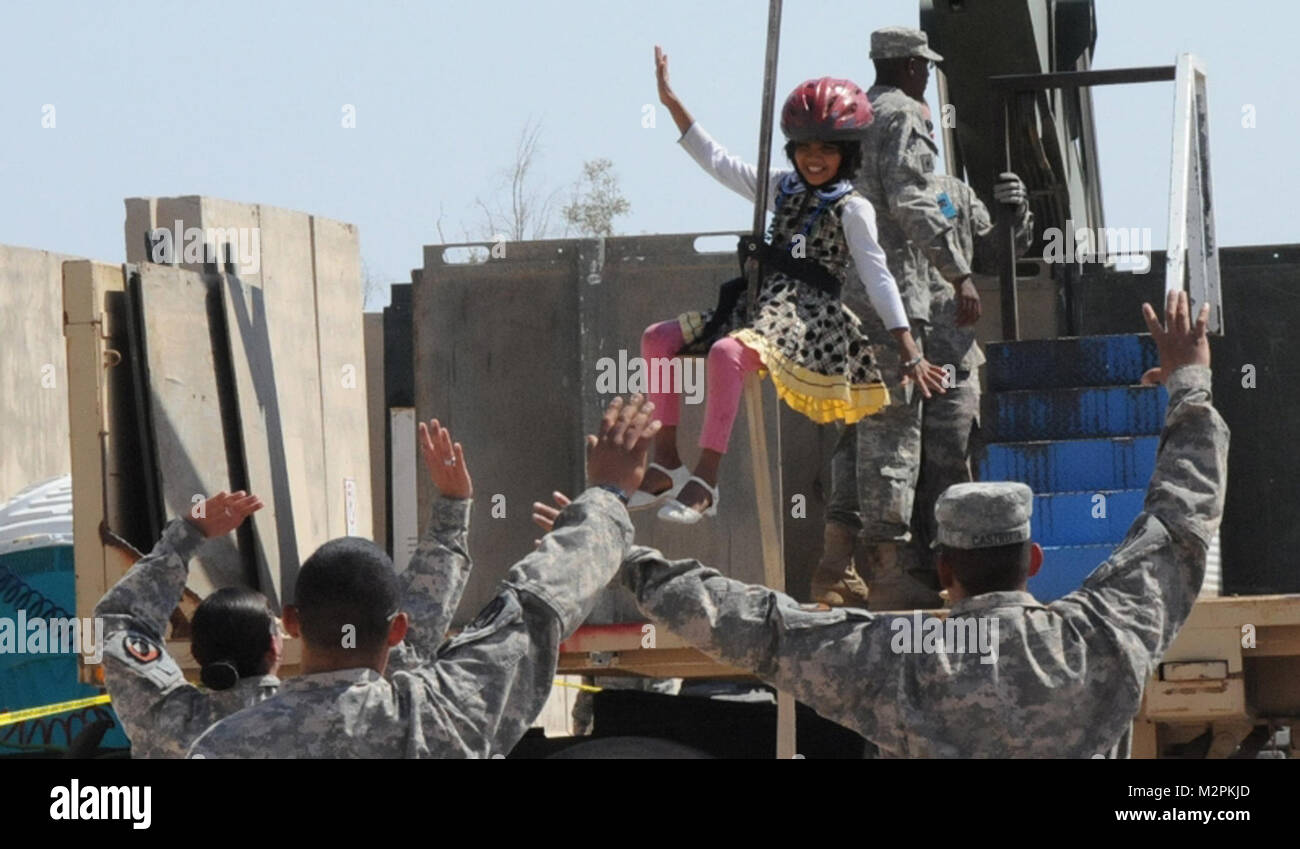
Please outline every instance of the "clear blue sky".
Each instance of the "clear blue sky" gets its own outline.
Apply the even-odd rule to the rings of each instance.
[[[588,2],[286,3],[233,1],[218,3],[46,3],[6,7],[0,68],[0,241],[113,261],[123,258],[123,197],[203,194],[308,211],[358,224],[367,268],[383,282],[406,281],[425,244],[436,243],[439,212],[449,241],[480,229],[474,199],[495,197],[521,128],[530,116],[543,122],[540,183],[567,191],[585,158],[610,157],[633,210],[616,224],[622,234],[747,228],[747,204],[709,181],[675,145],[676,131],[661,108],[655,130],[642,128],[642,105],[655,102],[651,48],[661,42],[670,53],[674,87],[714,137],[750,158],[756,149],[766,6],[764,2]],[[1099,0],[1096,68],[1167,64],[1181,51],[1197,51],[1209,64],[1214,182],[1220,243],[1228,245],[1300,242],[1289,199],[1300,195],[1300,169],[1294,164],[1300,112],[1283,100],[1299,69],[1294,43],[1300,12],[1283,0],[1225,3],[1208,0]],[[1155,246],[1164,245],[1173,89],[1171,84],[1101,89],[1095,94],[1107,224],[1152,229]],[[879,25],[918,24],[917,0],[787,0],[778,88],[782,93],[803,78],[832,73],[870,83],[867,34]],[[356,129],[340,126],[344,103],[356,106]],[[56,106],[56,128],[41,127],[43,105]],[[1255,106],[1256,128],[1240,125],[1244,104]]]

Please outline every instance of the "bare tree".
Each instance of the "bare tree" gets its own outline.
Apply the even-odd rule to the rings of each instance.
[[[483,214],[485,227],[484,238],[495,239],[502,236],[511,241],[546,238],[549,231],[551,218],[554,212],[558,190],[545,191],[537,186],[536,170],[540,154],[541,122],[529,118],[520,134],[512,167],[501,173],[502,188],[508,190],[508,199],[505,204],[497,203],[490,204],[476,197],[476,204]]]
[[[614,235],[612,219],[630,212],[630,203],[622,196],[611,160],[599,158],[584,162],[582,177],[574,184],[571,202],[563,208],[562,213],[566,225],[574,227],[584,235],[594,237],[606,237]]]

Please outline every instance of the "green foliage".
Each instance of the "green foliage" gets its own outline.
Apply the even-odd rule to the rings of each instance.
[[[614,235],[613,221],[617,216],[629,214],[631,204],[622,196],[611,160],[599,158],[584,162],[582,177],[575,183],[571,202],[563,208],[562,213],[565,222],[583,235],[593,237],[606,237]]]

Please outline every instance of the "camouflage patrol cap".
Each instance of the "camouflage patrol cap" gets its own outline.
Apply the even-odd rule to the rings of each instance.
[[[928,46],[928,37],[922,30],[894,26],[878,29],[871,34],[869,59],[883,59],[919,57],[938,62],[943,61],[943,57]]]
[[[1033,492],[1026,484],[1012,482],[978,482],[953,484],[936,500],[935,513],[938,527],[934,544],[956,549],[976,549],[1008,545],[1031,540],[1030,521],[1033,504]]]

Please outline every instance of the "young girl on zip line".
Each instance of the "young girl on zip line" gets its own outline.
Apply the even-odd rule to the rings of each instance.
[[[745,375],[759,369],[771,376],[779,398],[817,423],[840,421],[851,424],[887,405],[889,395],[855,316],[839,299],[842,285],[863,285],[871,303],[895,338],[903,363],[903,381],[916,380],[924,396],[941,389],[945,371],[923,359],[912,337],[902,301],[877,241],[874,210],[850,183],[859,165],[861,138],[873,115],[865,92],[851,81],[826,77],[801,83],[787,98],[781,112],[781,127],[794,170],[772,170],[768,175],[768,209],[773,215],[766,244],[758,246],[763,276],[754,308],[749,310],[743,277],[723,285],[717,309],[690,313],[649,326],[642,336],[641,353],[646,360],[707,352],[707,398],[700,457],[693,471],[688,471],[679,456],[676,436],[681,404],[677,394],[649,394],[663,427],[655,441],[654,459],[639,490],[631,496],[630,509],[645,509],[662,504],[658,518],[689,525],[717,513],[719,468],[736,416]],[[667,55],[655,47],[658,93],[682,134],[679,142],[702,168],[727,187],[753,202],[758,189],[756,168],[729,154],[696,123],[669,86]]]

